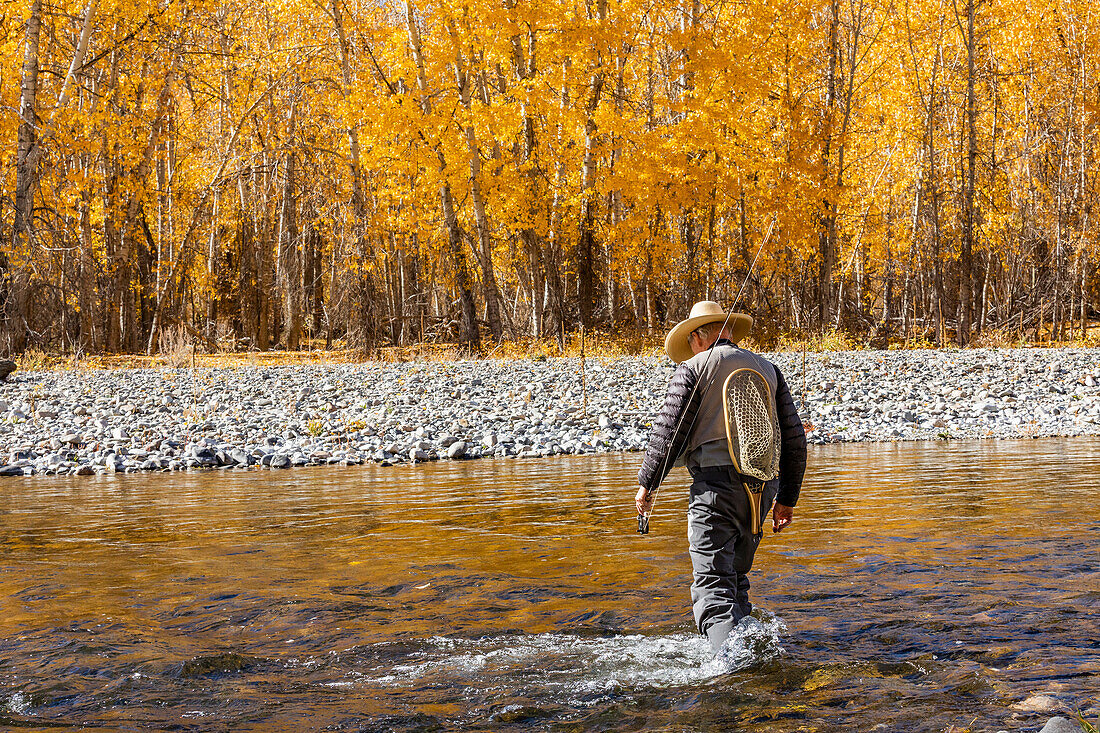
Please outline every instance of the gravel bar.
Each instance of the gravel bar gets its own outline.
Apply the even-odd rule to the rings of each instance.
[[[295,365],[266,367],[15,372],[0,387],[0,475],[85,475],[122,472],[376,463],[387,464],[486,457],[531,457],[643,450],[648,427],[661,402],[674,365],[665,357],[587,358],[582,376],[580,359]],[[1100,435],[1100,349],[976,349],[768,354],[788,379],[812,443]]]

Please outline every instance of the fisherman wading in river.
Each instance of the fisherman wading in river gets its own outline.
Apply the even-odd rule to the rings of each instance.
[[[753,324],[750,316],[734,313],[728,315],[717,302],[696,302],[687,319],[677,324],[665,338],[665,351],[678,366],[671,379],[664,404],[653,425],[639,477],[640,487],[636,496],[640,532],[648,532],[648,520],[659,486],[673,465],[686,465],[692,477],[688,515],[689,551],[693,569],[692,597],[694,616],[699,629],[717,653],[740,620],[751,612],[748,573],[763,533],[763,520],[771,506],[773,533],[791,524],[806,465],[806,436],[786,382],[773,363],[737,345]]]

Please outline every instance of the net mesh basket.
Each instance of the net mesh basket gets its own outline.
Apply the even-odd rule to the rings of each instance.
[[[739,472],[761,481],[770,481],[778,475],[780,444],[779,424],[769,384],[759,372],[746,368],[737,370],[727,378],[724,387],[725,417],[731,455]]]

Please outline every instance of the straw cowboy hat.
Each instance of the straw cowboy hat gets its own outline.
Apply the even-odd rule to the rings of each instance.
[[[735,344],[748,334],[753,322],[752,317],[739,313],[731,313],[727,322],[727,313],[716,301],[701,301],[695,303],[690,310],[689,317],[675,325],[667,335],[665,341],[665,351],[674,363],[680,363],[694,356],[689,343],[689,336],[692,331],[706,324],[725,322]]]

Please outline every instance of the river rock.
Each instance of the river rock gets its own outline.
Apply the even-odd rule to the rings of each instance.
[[[1012,709],[1028,712],[1049,712],[1057,710],[1063,707],[1061,701],[1051,695],[1035,694],[1013,705]]]
[[[44,454],[64,456],[56,472],[107,471],[107,453],[115,454],[115,470],[202,468],[272,461],[281,453],[293,464],[310,464],[430,460],[467,446],[462,458],[643,450],[674,367],[664,355],[589,359],[583,392],[578,358],[440,363],[302,365],[222,369],[145,369],[69,372],[30,372],[1,385],[0,459],[19,469],[54,470]],[[833,352],[822,354],[766,353],[784,373],[811,442],[960,439],[1100,435],[1100,403],[1095,386],[1100,349],[1002,349]],[[124,452],[140,444],[147,453]]]
[[[467,451],[467,444],[463,441],[457,441],[450,444],[446,451],[449,459],[456,459],[464,457]]]
[[[1048,720],[1039,733],[1082,733],[1082,728],[1075,722],[1063,717],[1057,716]]]

